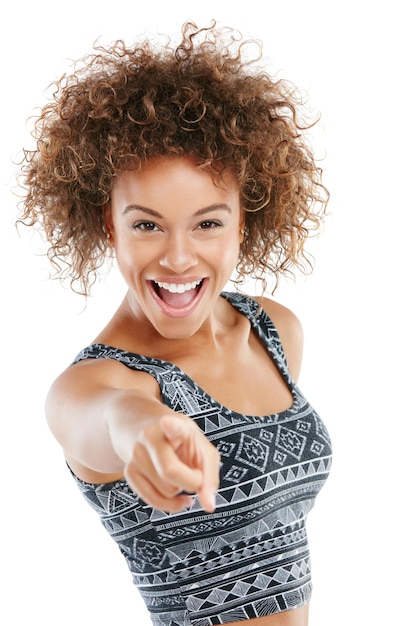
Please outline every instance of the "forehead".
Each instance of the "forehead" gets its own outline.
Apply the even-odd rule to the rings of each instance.
[[[188,193],[201,193],[226,196],[230,195],[235,196],[239,191],[236,177],[228,167],[220,171],[199,166],[192,157],[177,157],[155,157],[143,163],[139,167],[122,171],[115,179],[112,190],[112,197],[117,197],[132,193],[143,196],[149,195],[157,197],[165,193],[186,195]]]

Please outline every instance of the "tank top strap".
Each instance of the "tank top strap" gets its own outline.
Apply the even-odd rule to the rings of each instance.
[[[213,404],[218,404],[186,374],[183,370],[173,363],[155,358],[148,357],[103,344],[96,343],[85,348],[77,355],[72,364],[75,364],[84,359],[112,359],[117,361],[133,370],[140,371],[150,374],[157,382],[160,389],[162,401],[174,411],[183,412],[194,418],[203,412],[212,409]]]
[[[257,300],[246,295],[234,292],[223,292],[223,297],[248,319],[277,366],[285,380],[292,388],[295,384],[292,378],[289,370],[287,361],[279,334],[273,322]]]
[[[80,351],[71,364],[72,365],[86,359],[113,359],[132,369],[150,374],[155,378],[162,388],[172,378],[173,373],[177,373],[178,369],[174,364],[154,358],[145,356],[100,343],[94,343]]]

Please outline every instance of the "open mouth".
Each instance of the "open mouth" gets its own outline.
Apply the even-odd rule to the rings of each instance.
[[[151,281],[153,289],[157,297],[161,300],[168,306],[178,309],[182,309],[189,306],[196,298],[199,293],[205,279],[200,279],[200,280],[184,283],[167,282]]]

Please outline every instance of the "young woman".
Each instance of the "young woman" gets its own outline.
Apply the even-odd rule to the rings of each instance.
[[[52,385],[46,404],[47,419],[79,488],[119,546],[156,626],[234,624],[249,621],[252,626],[307,626],[311,579],[305,520],[330,469],[331,446],[325,426],[297,387],[302,351],[302,329],[294,314],[272,299],[223,290],[230,279],[238,285],[246,275],[262,280],[289,272],[294,265],[306,269],[305,240],[321,223],[328,197],[317,166],[305,140],[294,87],[269,75],[247,55],[247,46],[234,31],[215,27],[199,30],[192,24],[185,24],[180,45],[155,45],[145,40],[128,49],[120,40],[107,49],[100,47],[57,85],[54,99],[44,107],[36,125],[37,149],[25,152],[24,172],[26,192],[21,219],[28,225],[41,224],[50,243],[49,256],[63,278],[69,278],[74,289],[86,294],[107,254],[113,254],[127,286],[127,294],[108,323]]]

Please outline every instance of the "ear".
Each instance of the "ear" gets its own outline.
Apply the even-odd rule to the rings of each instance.
[[[109,203],[105,203],[102,208],[103,214],[103,222],[106,234],[107,239],[110,245],[113,245],[113,237],[114,229],[111,208]]]

